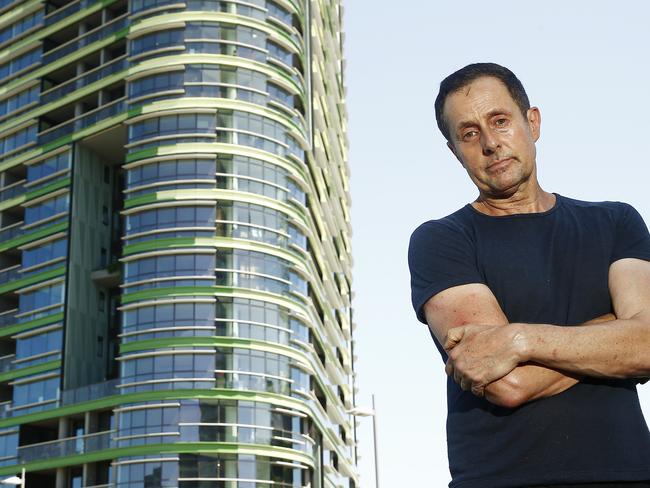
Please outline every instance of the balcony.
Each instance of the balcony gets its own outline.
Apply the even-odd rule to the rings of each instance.
[[[8,401],[4,401],[0,402],[0,418],[4,419],[12,416],[12,412],[11,408],[12,402],[11,400],[6,400]]]
[[[49,26],[87,7],[97,0],[77,0],[66,5],[46,15],[45,20],[45,25]],[[10,0],[3,0],[8,1]]]
[[[13,4],[17,3],[18,0],[0,0],[0,11],[5,9],[9,6]]]
[[[23,234],[22,226],[24,222],[20,221],[10,225],[0,228],[0,242],[6,242]]]
[[[43,54],[41,63],[44,65],[48,64],[69,54],[73,53],[90,44],[99,40],[104,39],[118,31],[128,26],[128,13],[117,18],[72,40],[65,43]]]
[[[24,186],[25,180],[21,180],[10,185],[0,188],[0,202],[2,202],[24,194],[26,190]]]
[[[49,458],[61,457],[98,451],[114,447],[113,435],[115,431],[111,430],[97,433],[45,442],[41,443],[18,447],[18,463],[27,463]]]
[[[132,444],[132,437],[116,438],[116,430],[108,430],[101,432],[38,443],[18,447],[18,454],[16,463],[27,463],[45,459],[85,454],[117,447],[126,447]],[[214,441],[226,441],[259,444],[286,447],[310,454],[313,450],[313,440],[305,435],[265,427],[253,428],[249,426],[230,424],[201,425],[203,437],[210,433]],[[181,426],[183,441],[191,441],[200,439],[198,426]],[[178,431],[179,426],[175,424],[161,426],[161,434]],[[233,428],[238,428],[242,431],[230,439]],[[151,434],[137,438],[141,442],[143,437],[154,437],[156,443],[161,441]],[[176,436],[173,442],[180,440]]]
[[[16,356],[15,354],[11,354],[4,356],[0,357],[0,373],[2,373],[10,371],[14,369],[15,367],[14,361]]]
[[[22,266],[21,263],[13,266],[0,270],[0,284],[3,284],[18,279],[22,276],[19,272]]]
[[[0,328],[1,328],[13,325],[17,323],[16,314],[18,311],[17,309],[13,309],[0,313]]]
[[[50,89],[41,93],[41,104],[46,104],[57,100],[70,93],[94,82],[103,79],[108,76],[127,68],[129,64],[126,58],[126,54],[111,61],[104,65],[93,69],[79,76],[69,80]]]
[[[105,397],[120,394],[116,387],[119,382],[118,379],[89,385],[75,389],[63,390],[60,396],[60,400],[53,400],[56,404],[47,408],[55,408],[59,406],[74,404],[94,400]],[[25,414],[26,412],[22,410],[16,410],[12,408],[11,400],[0,402],[0,419],[8,418]],[[6,363],[14,359],[9,360],[7,355]],[[2,358],[0,358],[0,364],[2,364]],[[14,366],[6,366],[11,369]],[[60,440],[51,442],[62,442]]]
[[[38,143],[42,145],[53,141],[57,139],[83,129],[96,123],[102,120],[121,113],[126,110],[125,97],[123,97],[86,113],[78,117],[40,132],[38,136]]]
[[[119,394],[119,390],[115,387],[119,384],[119,379],[112,380],[93,384],[74,389],[63,390],[61,394],[61,405],[66,405],[79,403]]]

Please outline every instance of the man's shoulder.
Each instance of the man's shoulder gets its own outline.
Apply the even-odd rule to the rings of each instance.
[[[616,212],[625,211],[626,209],[631,207],[631,205],[627,203],[619,201],[590,201],[577,199],[558,195],[563,200],[563,204],[577,208],[581,208]]]
[[[589,201],[576,199],[558,195],[561,200],[564,207],[580,213],[584,217],[589,217],[606,219],[612,222],[616,222],[630,212],[636,212],[633,206],[627,203],[618,201]]]
[[[419,225],[411,234],[411,241],[434,236],[442,236],[446,234],[464,234],[469,230],[471,223],[471,216],[472,212],[468,209],[468,204],[452,213],[441,218],[426,221]]]

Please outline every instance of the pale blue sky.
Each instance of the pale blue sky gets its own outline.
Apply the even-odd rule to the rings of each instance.
[[[410,233],[421,222],[446,215],[474,199],[477,194],[466,174],[448,151],[435,125],[433,103],[441,78],[470,62],[491,61],[510,67],[523,82],[532,103],[542,110],[542,136],[538,144],[539,179],[545,189],[579,199],[627,201],[635,206],[650,224],[650,195],[648,149],[650,122],[650,71],[648,67],[650,4],[640,1],[561,1],[532,2],[344,0],[352,199],[355,307],[359,404],[370,404],[370,393],[376,393],[379,427],[380,473],[382,488],[407,487],[445,487],[449,481],[444,430],[446,407],[443,365],[424,326],[415,319],[410,303],[406,250]],[[362,488],[374,487],[370,419],[362,419],[360,428]],[[646,416],[650,420],[650,383],[639,390]]]

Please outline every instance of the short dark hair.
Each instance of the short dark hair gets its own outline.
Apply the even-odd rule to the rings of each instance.
[[[497,79],[505,85],[514,101],[520,109],[525,118],[530,107],[530,103],[525,90],[520,80],[509,69],[494,63],[474,63],[466,66],[448,76],[441,82],[439,92],[435,101],[435,114],[438,127],[445,138],[449,141],[451,140],[448,126],[443,113],[444,105],[449,94],[453,93],[465,87],[476,80],[483,77],[492,77]]]

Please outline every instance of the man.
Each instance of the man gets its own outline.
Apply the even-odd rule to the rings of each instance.
[[[448,407],[447,432],[452,488],[496,488],[546,486],[650,487],[650,435],[639,405],[635,384],[650,375],[650,234],[638,213],[629,205],[614,202],[588,203],[544,191],[537,181],[535,144],[540,134],[540,109],[530,106],[524,87],[511,71],[493,63],[469,65],[443,80],[435,105],[437,121],[450,149],[479,191],[478,199],[449,216],[422,224],[412,235],[409,250],[413,303],[418,319],[427,323],[446,364]]]

